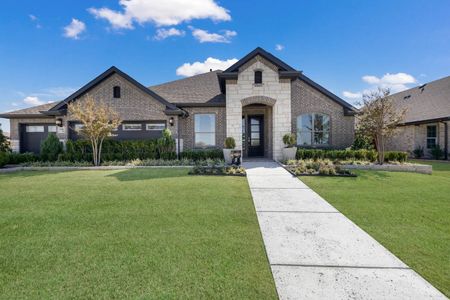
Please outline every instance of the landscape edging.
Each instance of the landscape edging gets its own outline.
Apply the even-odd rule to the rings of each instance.
[[[382,171],[405,172],[411,172],[425,174],[432,174],[432,165],[413,164],[409,164],[399,165],[390,164],[376,165],[377,164],[369,165],[352,165],[346,164],[348,165],[341,165],[341,168],[345,169],[360,170],[367,170]]]

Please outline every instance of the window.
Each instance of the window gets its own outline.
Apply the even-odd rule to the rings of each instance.
[[[215,114],[196,114],[194,118],[195,126],[195,147],[201,147],[199,148],[206,147],[215,146],[215,128],[216,118]]]
[[[74,127],[74,129],[77,133],[81,131],[84,127],[84,125],[82,124],[75,124]]]
[[[254,83],[257,84],[262,84],[262,71],[255,71],[254,74]]]
[[[300,146],[324,146],[329,144],[330,123],[330,119],[328,115],[322,114],[304,114],[297,117],[297,144]]]
[[[113,97],[116,98],[121,98],[121,88],[118,86],[114,86],[113,91]]]
[[[431,125],[433,126],[427,126],[427,148],[429,149],[434,148],[437,144],[437,126],[435,125]]]
[[[146,130],[151,131],[160,131],[164,130],[166,126],[165,123],[156,123],[152,124],[146,124]]]
[[[26,126],[26,132],[29,133],[35,133],[44,132],[44,126],[36,125],[30,125]]]
[[[138,131],[142,130],[142,124],[123,124],[122,127],[123,131]]]
[[[48,128],[48,132],[51,133],[56,133],[57,131],[57,130],[56,126],[53,126],[49,125]]]

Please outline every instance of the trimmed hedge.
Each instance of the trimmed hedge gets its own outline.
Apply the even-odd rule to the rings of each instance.
[[[312,149],[297,149],[296,159],[299,160],[311,159],[315,160],[319,159],[342,160],[357,160],[375,162],[377,159],[377,152],[374,150],[367,150],[363,149],[359,150],[334,150]],[[405,162],[409,155],[405,152],[395,151],[385,152],[385,162],[394,161]]]
[[[0,151],[0,168],[6,165],[9,161],[8,153],[6,152]]]
[[[31,152],[21,153],[17,153],[13,152],[11,153],[7,153],[8,159],[8,164],[17,164],[33,162],[38,160],[39,158],[40,157]]]
[[[206,149],[202,150],[187,150],[183,151],[180,155],[180,159],[188,159],[196,161],[198,160],[215,159],[223,159],[223,151],[220,149]]]
[[[159,159],[162,157],[165,159],[175,159],[176,155],[175,152],[165,153],[161,153],[157,140],[128,140],[124,141],[110,140],[105,140],[103,143],[101,157],[102,161],[106,161],[144,159]],[[66,152],[59,157],[59,160],[76,161],[92,161],[92,148],[90,142],[86,140],[81,140],[73,141],[69,140],[66,144]]]

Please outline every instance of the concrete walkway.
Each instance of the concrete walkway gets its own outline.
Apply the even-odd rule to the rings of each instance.
[[[266,250],[280,299],[447,299],[446,297],[406,265],[307,186],[273,161],[252,161],[244,163]]]

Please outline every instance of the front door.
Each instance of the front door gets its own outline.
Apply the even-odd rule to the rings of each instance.
[[[260,156],[264,156],[264,119],[263,115],[249,115],[247,119],[247,136],[248,156],[251,157]]]

